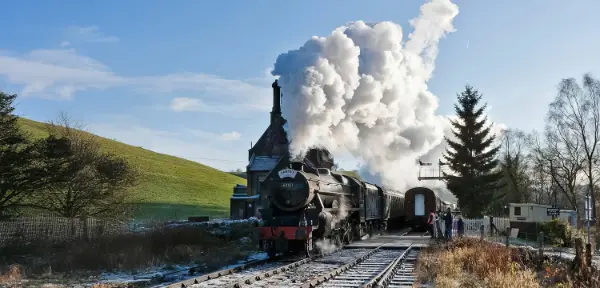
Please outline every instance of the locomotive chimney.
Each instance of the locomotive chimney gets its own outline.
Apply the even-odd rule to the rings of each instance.
[[[272,85],[273,91],[273,105],[271,115],[271,124],[272,124],[276,121],[273,121],[281,116],[281,94],[279,85],[277,80],[276,79]]]

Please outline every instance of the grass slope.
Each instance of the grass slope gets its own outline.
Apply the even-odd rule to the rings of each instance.
[[[351,170],[338,170],[333,172],[341,174],[356,178],[357,179],[362,180],[362,179],[358,173],[357,171]]]
[[[195,162],[155,152],[97,136],[104,151],[113,153],[125,157],[138,168],[141,174],[140,184],[131,191],[130,202],[135,204],[140,208],[137,212],[137,218],[150,219],[183,219],[193,215],[207,215],[215,217],[227,217],[229,213],[229,200],[234,184],[245,184],[245,179],[233,175]],[[36,137],[43,137],[47,135],[45,124],[20,117],[20,123],[23,129]]]

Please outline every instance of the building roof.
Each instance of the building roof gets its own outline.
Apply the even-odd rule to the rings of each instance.
[[[248,166],[248,170],[251,171],[270,171],[274,168],[281,158],[282,157],[274,156],[272,157],[268,156],[253,156],[250,161],[250,163]]]

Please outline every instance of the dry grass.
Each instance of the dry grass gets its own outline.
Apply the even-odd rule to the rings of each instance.
[[[13,285],[20,282],[22,279],[22,268],[18,265],[11,265],[5,273],[0,273],[0,285]]]
[[[488,287],[492,288],[517,287],[540,287],[535,273],[526,266],[520,258],[512,249],[482,241],[465,238],[454,241],[448,245],[424,250],[421,254],[417,268],[420,282],[432,283],[437,287]]]
[[[257,244],[252,227],[237,227],[233,233],[222,235],[214,235],[209,228],[192,225],[184,225],[170,228],[163,227],[144,234],[133,234],[97,239],[87,242],[83,241],[56,243],[33,242],[26,245],[20,245],[16,243],[0,249],[0,287],[3,281],[12,281],[17,278],[40,279],[53,278],[65,276],[69,278],[85,278],[103,271],[134,271],[159,265],[180,264],[196,264],[201,266],[198,270],[213,270],[246,257],[257,248]]]
[[[600,287],[600,272],[592,267],[586,267],[582,270],[576,270],[570,261],[556,257],[552,258],[546,256],[540,260],[532,251],[521,249],[511,248],[472,238],[463,238],[438,246],[430,247],[422,251],[417,268],[419,280],[423,283],[432,283],[437,287],[487,287],[491,288],[518,287]]]

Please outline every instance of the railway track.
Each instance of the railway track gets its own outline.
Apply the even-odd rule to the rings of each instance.
[[[324,273],[310,280],[301,286],[302,288],[325,287],[363,287],[367,288],[374,287],[413,287],[417,279],[413,273],[417,258],[419,253],[419,249],[413,249],[412,245],[403,250],[389,250],[383,249],[384,244],[358,257],[347,264]]]
[[[265,259],[253,261],[235,268],[226,269],[211,273],[194,277],[161,287],[180,288],[229,287],[233,288],[252,287],[286,287],[297,286],[309,280],[323,271],[326,271],[355,260],[357,256],[361,257],[369,253],[373,249],[355,249],[345,250],[341,247],[326,254],[316,256],[309,258],[305,258],[295,261],[271,259]],[[411,230],[404,230],[398,234],[403,235],[408,234]]]

